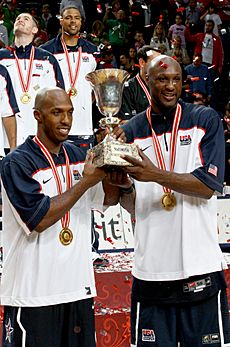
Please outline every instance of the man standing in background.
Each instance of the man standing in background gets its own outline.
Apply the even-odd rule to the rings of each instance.
[[[96,46],[82,38],[79,35],[83,20],[85,19],[85,12],[81,0],[63,0],[60,5],[60,13],[61,17],[60,22],[62,29],[62,33],[55,38],[46,43],[41,47],[52,53],[57,59],[61,68],[65,83],[66,91],[70,96],[74,106],[73,123],[69,138],[73,142],[86,150],[92,146],[94,139],[93,133],[92,110],[92,90],[90,84],[85,79],[86,74],[96,69],[97,64],[96,60],[98,56],[98,50]]]

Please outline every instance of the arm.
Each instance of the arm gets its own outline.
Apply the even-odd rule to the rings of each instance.
[[[103,181],[103,186],[105,194],[105,198],[104,203],[105,207],[113,205],[120,203],[122,207],[124,207],[131,215],[134,219],[135,201],[135,191],[132,182],[130,178],[123,169],[117,168],[108,171],[106,177]]]
[[[2,120],[6,133],[9,144],[11,150],[15,148],[16,146],[16,119],[14,115],[7,117],[2,117]]]
[[[155,182],[161,185],[183,194],[208,199],[212,196],[214,191],[207,186],[194,176],[190,173],[183,173],[185,174],[178,173],[162,170],[156,167],[146,155],[139,149],[139,154],[142,158],[142,162],[128,156],[124,156],[124,159],[134,165],[131,167],[127,167],[126,170],[130,176],[139,181],[146,182]]]

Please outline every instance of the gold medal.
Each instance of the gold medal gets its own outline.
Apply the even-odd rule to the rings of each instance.
[[[61,243],[65,246],[69,245],[72,241],[73,239],[73,235],[72,231],[68,228],[63,228],[59,234],[59,238]]]
[[[70,97],[75,97],[77,95],[77,91],[76,88],[73,87],[69,89],[68,93]]]
[[[173,193],[169,192],[168,192],[164,194],[161,199],[161,206],[167,211],[171,211],[176,205],[176,199]]]
[[[30,102],[31,101],[31,97],[26,91],[20,98],[21,102],[24,104],[26,104]]]

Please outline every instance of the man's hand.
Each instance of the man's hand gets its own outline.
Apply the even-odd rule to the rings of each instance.
[[[153,181],[154,173],[158,174],[160,170],[155,166],[152,162],[143,152],[140,148],[138,148],[138,152],[142,160],[139,160],[127,155],[121,157],[124,159],[133,165],[134,166],[128,167],[126,167],[126,172],[132,177],[139,181],[147,182],[149,181]]]
[[[90,186],[94,186],[95,185],[106,177],[106,173],[104,169],[103,168],[99,168],[97,167],[93,164],[94,154],[92,151],[89,151],[86,159],[83,173],[83,178],[88,181],[87,182]]]
[[[127,188],[131,187],[132,183],[132,182],[129,176],[125,170],[119,167],[115,168],[116,167],[112,167],[107,169],[107,175],[105,179],[106,183],[110,185],[116,186],[122,188]]]

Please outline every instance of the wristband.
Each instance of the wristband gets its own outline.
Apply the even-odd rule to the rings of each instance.
[[[120,188],[120,192],[124,194],[131,194],[134,190],[133,185],[129,186],[131,187],[125,188]]]

